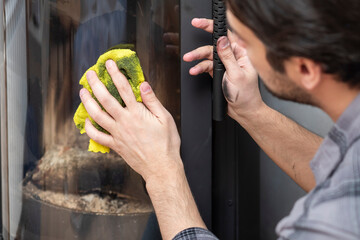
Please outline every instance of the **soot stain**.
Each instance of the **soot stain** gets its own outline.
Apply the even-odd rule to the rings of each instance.
[[[235,101],[233,97],[233,95],[232,97],[229,91],[229,88],[227,80],[224,80],[223,83],[223,92],[225,97],[229,102],[234,103]]]

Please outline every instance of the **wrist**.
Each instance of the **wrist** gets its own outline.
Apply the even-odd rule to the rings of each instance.
[[[262,119],[262,116],[266,115],[269,109],[270,109],[262,100],[256,107],[252,107],[252,108],[246,111],[237,110],[235,113],[234,120],[236,120],[240,125],[246,129],[248,127],[247,126],[251,125],[256,124],[257,119]]]
[[[176,234],[188,228],[197,227],[207,229],[200,215],[190,189],[182,164],[170,169],[165,173],[153,175],[148,177],[146,183],[146,187],[156,213],[162,234],[163,239],[173,239]]]
[[[151,175],[144,177],[144,179],[146,183],[146,187],[149,194],[151,197],[151,194],[157,192],[162,191],[168,189],[172,187],[175,187],[185,179],[186,181],[186,178],[183,164],[180,156],[178,156],[173,159],[172,160],[170,164],[165,167],[159,168],[157,172],[151,174]]]

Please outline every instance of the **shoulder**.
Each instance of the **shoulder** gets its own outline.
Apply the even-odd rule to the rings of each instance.
[[[307,229],[307,231],[298,231],[298,235],[302,232],[316,234],[322,233],[329,237],[334,236],[334,239],[360,239],[360,138],[354,140],[348,147],[343,159],[330,178],[311,193],[308,198],[304,216],[295,224],[297,228]]]
[[[349,144],[349,145],[342,161],[339,165],[339,166],[336,170],[333,177],[332,178],[332,182],[340,184],[344,184],[349,181],[355,182],[360,180],[360,137],[359,137]]]
[[[283,222],[277,230],[280,236],[286,236],[287,239],[360,239],[360,138],[349,145],[343,159],[335,169],[331,177],[317,187],[304,198],[298,201],[297,216],[289,218]]]

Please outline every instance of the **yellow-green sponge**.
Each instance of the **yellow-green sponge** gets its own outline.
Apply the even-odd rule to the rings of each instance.
[[[117,99],[122,106],[126,106],[125,105],[120,95],[109,74],[106,69],[105,64],[107,60],[112,59],[117,65],[119,69],[127,78],[130,84],[135,95],[137,101],[140,102],[142,101],[140,91],[140,86],[143,81],[144,83],[144,77],[142,69],[139,60],[134,51],[127,49],[115,49],[107,52],[100,56],[96,64],[86,71],[80,80],[80,84],[89,91],[94,99],[99,103],[99,102],[94,95],[92,90],[89,85],[86,77],[86,73],[91,70],[95,71],[101,81],[106,87],[111,94],[113,96]],[[81,134],[85,133],[85,122],[86,118],[89,118],[95,127],[99,130],[103,132],[108,134],[109,133],[91,119],[85,108],[81,102],[74,116],[74,121]],[[90,139],[88,151],[95,152],[107,153],[111,150],[106,146],[101,145]],[[102,107],[100,103],[101,108],[105,111],[103,107]]]

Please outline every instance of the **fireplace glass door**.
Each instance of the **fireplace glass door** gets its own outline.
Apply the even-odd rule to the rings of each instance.
[[[95,64],[99,56],[113,48],[129,48],[137,52],[146,79],[153,87],[160,100],[171,113],[180,129],[180,67],[179,44],[179,0],[3,0],[0,5],[0,23],[1,137],[2,229],[4,239],[44,239],[48,240],[67,239],[160,239],[158,226],[152,205],[146,191],[143,179],[130,168],[119,155],[113,152],[106,154],[87,152],[89,140],[86,134],[81,135],[73,122],[73,116],[80,102],[79,93],[80,88],[79,81],[86,70]]]

